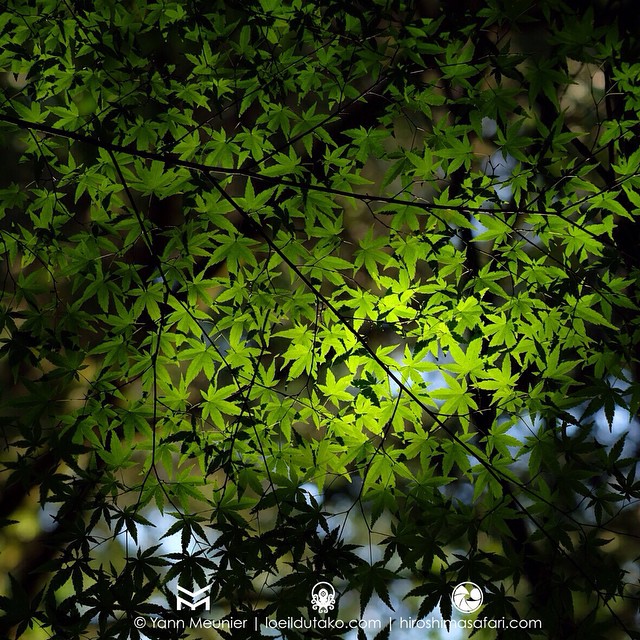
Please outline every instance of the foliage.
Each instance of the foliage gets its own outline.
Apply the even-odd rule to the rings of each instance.
[[[361,614],[378,597],[391,608],[390,588],[400,579],[414,618],[438,610],[451,619],[450,589],[468,579],[485,588],[485,615],[542,621],[544,638],[623,638],[637,634],[637,435],[639,343],[637,223],[640,204],[638,45],[631,3],[487,2],[426,3],[250,0],[242,3],[12,1],[0,17],[0,58],[5,96],[0,114],[4,178],[0,194],[3,294],[0,309],[4,470],[0,510],[5,545],[17,545],[22,510],[35,503],[56,517],[6,567],[3,631],[39,637],[141,637],[131,622],[137,614],[167,616],[176,600],[167,583],[177,577],[185,588],[213,582],[211,596],[223,611],[248,618],[306,614],[310,588],[320,579],[332,580],[344,601],[357,592]],[[159,512],[173,523],[143,546]],[[160,536],[181,535],[180,552],[167,553]],[[165,630],[146,628],[148,637],[170,637]],[[530,628],[509,638],[541,636]]]

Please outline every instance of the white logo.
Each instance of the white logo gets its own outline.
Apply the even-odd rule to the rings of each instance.
[[[472,582],[464,582],[457,585],[454,589],[451,596],[452,602],[456,609],[462,613],[473,613],[481,607],[483,602],[483,593],[479,586]]]
[[[181,610],[183,605],[188,606],[192,611],[203,604],[206,611],[210,611],[210,596],[208,595],[197,602],[192,601],[211,588],[212,584],[210,584],[200,589],[192,592],[180,586],[177,587],[178,591],[183,593],[190,597],[193,600],[189,601],[184,599],[177,594],[176,593],[177,603],[177,609]]]
[[[315,584],[311,591],[312,596],[311,600],[312,608],[320,613],[326,613],[330,610],[333,610],[335,602],[335,590],[332,585],[326,582],[320,582]]]

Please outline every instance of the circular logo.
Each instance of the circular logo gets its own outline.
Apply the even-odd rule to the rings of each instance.
[[[452,602],[456,609],[462,613],[473,613],[481,607],[483,602],[483,593],[479,586],[472,582],[464,582],[457,585],[454,589],[451,596]]]
[[[330,610],[333,610],[335,603],[335,590],[331,584],[326,582],[318,582],[312,589],[312,596],[311,601],[313,609],[318,611],[320,613],[326,613]]]

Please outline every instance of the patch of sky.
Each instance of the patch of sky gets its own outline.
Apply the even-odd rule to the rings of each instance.
[[[497,122],[493,119],[486,116],[481,119],[482,137],[486,139],[492,138],[496,135],[497,131]]]
[[[470,216],[469,222],[473,225],[471,230],[471,234],[473,238],[475,238],[489,229],[484,225],[474,216]]]
[[[338,526],[340,530],[340,538],[351,542],[358,545],[362,538],[354,518],[354,501],[343,494],[338,496],[334,496],[326,507],[325,511],[329,513],[328,520],[328,525],[331,530]],[[320,533],[324,534],[324,530]]]
[[[536,435],[542,423],[539,417],[532,418],[528,413],[514,418],[504,418],[504,420],[512,420],[513,422],[508,432],[512,436],[518,439],[524,445],[528,438]],[[517,447],[509,447],[509,451],[514,455],[514,460],[512,470],[516,472],[524,472],[528,469],[530,456],[530,452],[524,453],[517,455],[521,448]]]
[[[524,445],[528,437],[534,436],[537,432],[541,423],[539,417],[532,420],[528,413],[523,416],[516,416],[502,415],[497,420],[497,424],[501,426],[509,423],[509,427],[506,433],[520,441],[521,445],[507,445],[507,448],[513,459],[511,470],[515,472],[525,472],[528,468],[530,456],[530,452],[519,454],[522,445]]]
[[[447,385],[442,373],[439,368],[434,368],[420,371],[420,376],[427,385],[430,391],[437,389],[445,388]],[[435,357],[431,352],[426,355],[422,362],[435,364],[441,366],[448,363],[452,363],[453,359],[450,354],[444,354],[440,349]],[[403,376],[399,370],[393,370],[394,375],[402,382],[404,386],[410,389],[414,383],[409,376]],[[397,397],[400,387],[396,381],[389,377],[390,390],[392,397]],[[401,352],[398,350],[390,355],[400,364],[403,364],[403,357]],[[445,401],[443,400],[434,400],[440,405]]]
[[[505,202],[510,201],[513,194],[512,186],[507,184],[518,164],[516,159],[509,154],[505,154],[500,150],[498,150],[485,159],[482,165],[482,170],[486,175],[495,179],[494,190],[499,199]],[[531,245],[539,246],[543,244],[540,238],[534,231],[534,226],[526,222],[520,224],[519,234]],[[482,126],[482,138],[491,139],[495,137],[497,130],[497,122],[490,117],[483,117],[481,122]],[[471,232],[475,238],[487,228],[472,217],[475,228]],[[537,176],[535,180],[538,187],[542,188],[544,184],[543,176]],[[540,196],[534,196],[534,200],[529,203],[532,207]],[[482,206],[490,206],[489,201]]]
[[[154,509],[146,513],[144,517],[155,526],[137,524],[138,544],[137,546],[144,550],[152,546],[161,545],[156,554],[182,553],[181,533],[177,532],[167,537],[162,538],[175,523],[176,519],[168,514],[164,514]]]
[[[507,201],[511,198],[512,190],[510,186],[504,184],[512,174],[517,162],[512,156],[503,154],[499,149],[484,161],[482,169],[486,175],[497,178],[494,188],[497,196],[503,201]],[[491,118],[486,116],[481,119],[481,134],[484,139],[491,139],[497,134],[497,122]]]
[[[497,196],[503,201],[510,201],[512,194],[512,189],[510,185],[506,184],[517,164],[517,160],[508,154],[505,156],[500,149],[484,161],[482,169],[486,175],[495,179],[494,190]]]
[[[177,520],[168,514],[163,514],[156,510],[150,510],[142,515],[152,524],[146,525],[136,522],[137,542],[123,529],[118,536],[119,543],[127,547],[129,555],[135,555],[137,549],[144,550],[156,545],[161,545],[155,555],[161,555],[182,552],[181,533],[177,532],[164,538],[162,537]],[[39,523],[43,531],[52,531],[57,525],[55,520],[58,510],[55,504],[48,503],[38,511]],[[109,531],[105,528],[103,533],[105,538],[110,537]],[[201,540],[199,544],[204,544]]]
[[[626,572],[626,582],[629,583],[636,584],[640,583],[640,568],[636,562],[632,561],[628,561],[622,565],[622,569]]]
[[[462,504],[469,506],[473,504],[474,488],[472,484],[467,479],[461,479],[439,487],[438,488],[441,494]],[[468,459],[472,460],[472,465],[477,463],[477,459],[470,455]]]
[[[200,320],[196,320],[202,331],[200,338],[206,345],[214,347],[219,354],[223,357],[225,357],[229,351],[230,345],[228,337],[230,332],[229,331],[223,332],[217,330],[214,322],[205,320]]]
[[[535,436],[538,432],[543,423],[542,419],[536,414],[533,418],[528,412],[519,417],[513,426],[513,430],[512,434],[513,436],[523,440],[529,436]]]
[[[567,411],[575,420],[576,424],[565,424],[565,431],[568,438],[576,437],[581,429],[589,429],[593,439],[602,445],[609,451],[626,434],[620,458],[633,457],[640,446],[640,421],[624,407],[616,406],[610,424],[603,408],[589,416],[584,416],[589,403],[585,402]],[[526,438],[537,434],[542,424],[542,420],[538,416],[534,420],[527,414],[522,416],[516,421],[511,429],[510,434],[524,442]],[[623,391],[623,396],[630,392],[627,384],[623,380],[612,377],[608,377],[608,382],[611,387]],[[514,466],[514,471],[525,470],[528,465],[529,454],[519,456]]]
[[[53,531],[57,525],[56,519],[58,512],[58,507],[52,503],[46,502],[43,507],[40,508],[38,512],[38,518],[40,526],[44,532],[48,532]]]
[[[309,506],[312,506],[312,497],[318,504],[322,505],[324,501],[324,497],[322,492],[315,483],[310,482],[306,482],[300,485],[300,489],[305,496],[305,500]]]
[[[408,601],[403,598],[415,585],[409,581],[400,579],[392,582],[389,586],[389,598],[394,610],[390,610],[375,594],[365,609],[362,620],[369,621],[378,621],[379,627],[374,631],[374,626],[370,627],[371,631],[365,631],[367,638],[371,638],[392,620],[389,637],[390,640],[460,640],[468,635],[464,629],[452,626],[449,632],[444,627],[444,620],[437,606],[425,619],[417,620],[415,607],[410,607]],[[345,640],[357,640],[358,636],[357,630],[351,630],[345,636]],[[454,610],[453,618],[454,622],[464,617]]]
[[[594,439],[609,449],[624,435],[628,434],[622,452],[622,457],[632,456],[640,444],[640,423],[636,417],[631,415],[626,408],[616,405],[610,424],[604,408],[589,416],[584,416],[589,403],[584,403],[567,411],[580,423],[586,425],[593,421],[593,434]],[[631,389],[625,379],[609,376],[606,383],[613,389],[621,391],[621,395],[625,397],[631,395]],[[580,427],[574,424],[567,426],[566,432],[569,437],[576,435]],[[629,372],[623,372],[624,378],[629,378]]]

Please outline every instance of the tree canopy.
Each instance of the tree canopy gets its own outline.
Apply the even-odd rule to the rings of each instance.
[[[0,503],[1,635],[29,638],[275,637],[254,621],[318,615],[309,604],[313,585],[324,580],[335,587],[337,602],[329,618],[399,617],[454,619],[452,587],[467,580],[482,587],[485,618],[541,621],[541,628],[475,632],[477,638],[639,638],[638,499],[640,326],[638,312],[640,181],[640,46],[638,13],[632,1],[458,0],[453,2],[252,0],[224,2],[9,0],[0,15],[2,179],[0,183],[0,421],[2,428]],[[251,622],[249,631],[162,628],[156,621],[176,619],[176,583],[192,592],[208,585],[215,612]],[[377,632],[279,629],[279,638],[410,638],[393,621]]]

